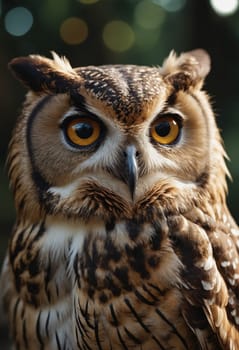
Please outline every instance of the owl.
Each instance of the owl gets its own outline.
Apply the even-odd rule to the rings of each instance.
[[[200,350],[239,349],[239,231],[227,207],[226,200],[227,191],[226,178],[229,174],[225,164],[225,154],[209,98],[203,90],[203,83],[210,69],[210,57],[204,50],[199,49],[177,56],[173,51],[160,67],[125,65],[88,66],[73,69],[67,59],[53,54],[53,60],[37,55],[12,59],[9,66],[15,75],[28,89],[22,113],[17,122],[9,148],[8,164],[10,184],[14,197],[17,216],[2,272],[1,288],[15,350],[127,350],[183,350],[190,349]]]

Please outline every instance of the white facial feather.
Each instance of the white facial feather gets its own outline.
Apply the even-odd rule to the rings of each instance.
[[[68,254],[70,243],[73,238],[77,240],[77,244],[79,251],[82,249],[84,238],[86,233],[84,224],[82,222],[82,226],[72,221],[67,222],[56,217],[48,216],[46,220],[46,229],[47,233],[44,238],[44,250],[41,251],[42,256],[42,260],[44,261],[49,258],[52,261],[57,261],[61,257]]]

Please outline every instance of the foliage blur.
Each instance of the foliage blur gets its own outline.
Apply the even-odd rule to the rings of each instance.
[[[178,53],[200,47],[204,48],[209,52],[212,59],[212,70],[206,81],[205,87],[211,96],[225,143],[226,149],[231,161],[227,164],[235,181],[229,184],[229,206],[235,218],[239,221],[238,201],[239,173],[239,121],[239,100],[238,96],[239,76],[239,19],[238,0],[125,0],[43,0],[39,1],[27,0],[0,0],[1,25],[0,30],[0,67],[1,81],[0,94],[2,115],[0,119],[0,226],[0,263],[4,255],[14,218],[14,211],[11,193],[8,189],[8,182],[4,165],[7,154],[7,145],[26,90],[13,78],[7,68],[7,64],[11,58],[34,53],[49,56],[51,49],[69,58],[73,66],[106,64],[111,63],[126,63],[150,65],[161,65],[163,60],[173,48]]]

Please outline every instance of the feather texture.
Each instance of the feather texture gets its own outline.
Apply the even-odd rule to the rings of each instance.
[[[2,274],[4,302],[8,312],[10,329],[15,349],[116,350],[124,349],[147,350],[189,350],[236,350],[239,346],[239,239],[239,229],[227,209],[226,200],[227,189],[226,178],[229,174],[225,164],[225,154],[208,96],[202,89],[203,82],[210,69],[210,58],[204,50],[195,50],[178,56],[172,52],[160,68],[126,65],[72,68],[68,60],[53,53],[53,60],[34,55],[14,60],[9,64],[14,73],[29,89],[22,113],[18,120],[10,143],[8,161],[10,184],[14,194],[17,216]]]

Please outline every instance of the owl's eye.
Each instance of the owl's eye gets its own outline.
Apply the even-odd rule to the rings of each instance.
[[[81,147],[85,147],[90,146],[97,142],[101,135],[102,127],[100,122],[90,117],[80,116],[76,116],[78,117],[73,117],[69,118],[63,122],[62,128],[65,134],[67,141],[69,141],[71,145]]]
[[[166,117],[161,117],[156,120],[151,126],[150,133],[150,135],[154,141],[163,145],[169,145],[175,143],[175,142],[179,136],[180,132],[180,124],[178,120],[173,116],[164,116]]]

